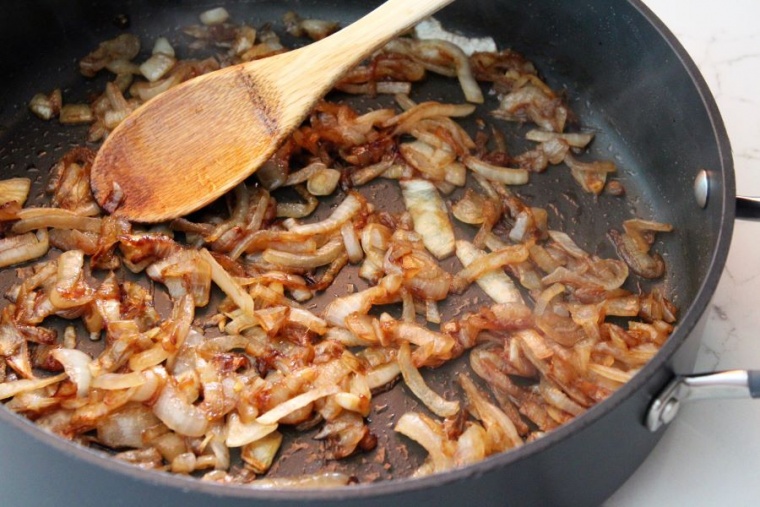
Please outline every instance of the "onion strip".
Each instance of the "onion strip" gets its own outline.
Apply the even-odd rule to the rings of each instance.
[[[453,417],[459,410],[459,402],[446,400],[430,388],[425,382],[419,370],[413,365],[410,347],[408,343],[404,341],[399,348],[397,359],[401,373],[407,386],[419,400],[423,402],[427,408],[440,417]]]
[[[293,412],[310,404],[317,400],[337,393],[340,389],[336,386],[328,386],[308,391],[296,396],[280,404],[257,418],[256,420],[259,424],[266,425],[275,424],[281,419],[287,416]]]

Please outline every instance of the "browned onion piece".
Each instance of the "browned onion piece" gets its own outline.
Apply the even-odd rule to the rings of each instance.
[[[649,254],[650,242],[645,239],[644,235],[647,231],[668,232],[672,230],[672,225],[636,219],[624,222],[625,233],[621,234],[612,228],[608,234],[616,248],[618,254],[635,273],[645,278],[654,279],[662,277],[665,271],[665,263],[659,254]]]
[[[491,274],[507,265],[521,263],[528,259],[528,249],[523,245],[519,245],[509,246],[503,249],[487,254],[479,254],[468,249],[467,245],[460,243],[457,248],[462,250],[462,256],[470,261],[465,268],[460,271],[455,275],[452,290],[456,292],[462,292],[471,282],[481,278],[485,275],[491,275],[491,280],[499,276]],[[515,302],[511,300],[502,302]]]
[[[31,185],[31,180],[28,178],[12,178],[4,180],[0,180],[0,206],[1,206],[13,201],[17,202],[19,205],[23,205],[28,197]]]
[[[361,210],[363,206],[363,199],[357,193],[349,193],[343,201],[333,212],[330,217],[323,221],[309,224],[300,224],[295,226],[290,229],[291,232],[298,235],[307,236],[317,234],[322,234],[333,231],[339,228]]]
[[[46,229],[42,229],[35,233],[30,232],[16,236],[10,236],[0,240],[0,267],[4,267],[32,260],[41,257],[47,253],[49,248],[49,237]]]
[[[49,228],[74,229],[89,232],[100,232],[101,226],[101,218],[85,217],[63,209],[43,208],[27,208],[18,213],[19,221],[14,224],[12,231],[17,234],[22,234],[34,230]]]
[[[338,236],[333,238],[311,255],[301,254],[297,254],[268,249],[263,252],[262,257],[264,260],[278,266],[295,267],[310,269],[328,264],[337,258],[344,250],[344,246],[342,238]]]

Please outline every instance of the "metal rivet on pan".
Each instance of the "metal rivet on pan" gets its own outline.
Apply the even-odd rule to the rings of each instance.
[[[663,424],[669,424],[674,419],[678,412],[680,407],[680,404],[678,400],[674,398],[669,399],[663,408],[661,413],[660,418]]]
[[[705,208],[707,204],[709,193],[709,180],[707,171],[703,170],[700,170],[695,179],[694,184],[694,193],[696,201],[700,208]]]

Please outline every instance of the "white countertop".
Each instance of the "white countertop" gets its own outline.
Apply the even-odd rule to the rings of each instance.
[[[741,506],[760,505],[760,400],[724,400],[698,402],[685,405],[648,459],[631,478],[605,505],[611,507],[656,506]],[[644,0],[679,39],[699,67],[714,95],[726,125],[733,150],[738,194],[760,196],[760,39],[760,0]],[[697,371],[735,369],[760,369],[760,339],[757,335],[760,322],[760,246],[760,222],[737,221],[726,268],[709,309],[709,317],[697,364]]]

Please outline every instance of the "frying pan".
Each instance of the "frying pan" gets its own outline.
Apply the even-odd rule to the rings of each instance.
[[[601,196],[597,203],[579,192],[564,174],[551,175],[550,183],[567,190],[551,198],[531,185],[519,192],[535,206],[555,205],[563,226],[586,250],[603,255],[612,253],[604,234],[632,214],[675,224],[677,229],[656,246],[670,266],[664,285],[680,310],[679,326],[657,356],[618,392],[571,423],[526,446],[463,469],[421,479],[388,481],[329,491],[273,491],[213,484],[140,470],[48,435],[4,409],[0,410],[0,458],[3,498],[19,503],[29,499],[36,505],[132,505],[140,503],[174,505],[312,505],[363,504],[593,505],[608,497],[640,464],[663,434],[645,426],[651,403],[677,372],[691,372],[706,308],[725,262],[735,215],[734,175],[728,140],[715,104],[694,65],[669,32],[640,2],[595,0],[572,2],[556,0],[514,2],[477,0],[455,3],[437,16],[448,27],[469,35],[491,35],[500,47],[512,47],[534,61],[551,86],[565,89],[571,107],[588,127],[598,131],[593,154],[616,158],[627,197],[623,200]],[[132,31],[146,40],[177,33],[178,27],[194,22],[198,13],[213,5],[202,2],[138,1],[116,4],[87,1],[7,1],[1,25],[3,66],[0,159],[5,175],[30,174],[42,185],[49,167],[72,144],[80,144],[84,130],[39,123],[24,108],[31,94],[63,85],[68,100],[83,100],[99,86],[81,81],[73,62],[121,30],[112,20],[129,18]],[[287,10],[347,24],[377,3],[311,1],[286,2],[256,1],[228,5],[233,17],[257,25],[268,20],[279,20]],[[455,92],[433,80],[422,93],[453,100]],[[445,385],[446,369],[434,374]]]

